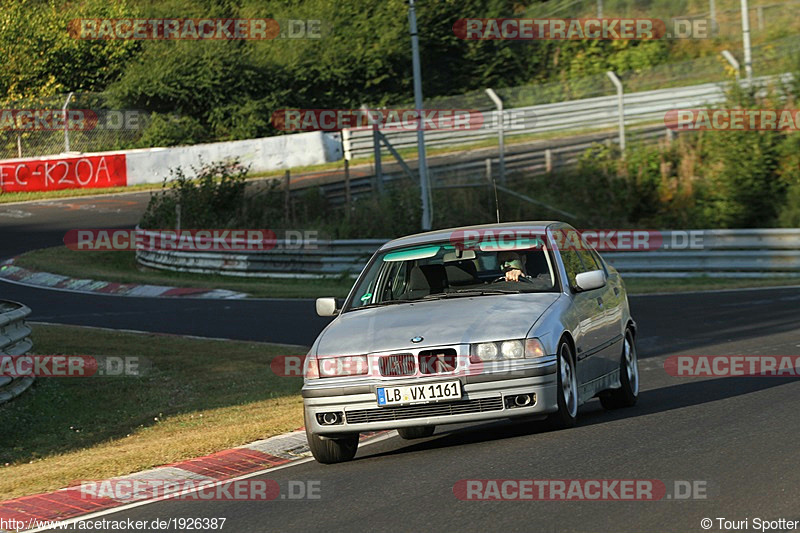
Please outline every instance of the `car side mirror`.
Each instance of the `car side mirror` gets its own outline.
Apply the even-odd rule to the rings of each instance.
[[[339,310],[337,307],[337,303],[335,298],[325,297],[327,298],[320,298],[316,299],[316,311],[319,317],[330,317],[335,316],[339,314]]]
[[[580,291],[587,291],[597,289],[606,285],[606,279],[605,272],[602,270],[592,270],[594,271],[585,272],[577,274],[575,278],[575,283]]]

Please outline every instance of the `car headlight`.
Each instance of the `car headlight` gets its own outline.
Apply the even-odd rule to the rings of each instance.
[[[519,339],[503,341],[472,344],[471,361],[474,363],[494,361],[524,359],[533,359],[547,355],[543,346],[539,340],[535,338],[528,339]]]
[[[510,341],[505,341],[501,343],[500,350],[503,358],[508,359],[519,359],[523,358],[524,354],[524,347],[522,341],[518,340],[514,340]]]
[[[482,343],[475,345],[474,353],[480,361],[491,361],[500,359],[497,345],[494,343]]]
[[[360,355],[356,356],[332,357],[318,358],[317,361],[320,377],[336,377],[360,375],[364,375],[368,373],[368,359],[366,355]]]

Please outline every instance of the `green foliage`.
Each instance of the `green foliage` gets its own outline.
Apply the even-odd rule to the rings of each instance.
[[[241,218],[244,205],[245,181],[248,169],[235,161],[220,161],[202,165],[200,168],[191,168],[196,176],[193,180],[188,178],[181,168],[171,169],[169,179],[165,181],[161,192],[152,195],[140,224],[143,229],[175,229],[178,225],[178,212],[180,212],[180,229],[210,229],[235,227]]]
[[[19,0],[5,3],[0,11],[0,57],[3,67],[0,71],[0,100],[8,101],[36,96],[44,96],[66,91],[101,91],[119,77],[140,46],[136,41],[103,40],[99,41],[77,40],[69,32],[71,20],[82,18],[136,16],[140,11],[126,0],[110,3],[104,0],[86,0],[76,3],[53,0]]]
[[[158,146],[190,145],[210,141],[208,131],[196,118],[172,114],[152,113],[150,119],[137,144],[143,148]]]

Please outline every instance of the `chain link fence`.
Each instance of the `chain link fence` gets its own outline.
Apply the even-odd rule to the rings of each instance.
[[[2,102],[0,109],[0,159],[35,157],[71,152],[83,153],[149,147],[143,135],[149,120],[149,114],[140,110],[120,109],[109,102],[104,93],[70,93],[46,97]]]

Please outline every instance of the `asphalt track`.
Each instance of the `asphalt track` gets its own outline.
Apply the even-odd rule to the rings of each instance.
[[[313,302],[293,300],[269,301],[249,300],[245,301],[166,298],[159,299],[93,295],[38,289],[0,282],[0,298],[23,302],[34,310],[29,320],[56,323],[158,332],[308,345],[328,321],[315,315]],[[136,225],[148,201],[150,192],[110,196],[82,198],[0,206],[0,261],[29,250],[61,245],[65,234],[72,229],[106,229],[131,228]]]
[[[441,428],[429,439],[410,442],[394,436],[363,447],[353,463],[329,466],[305,462],[257,476],[277,481],[285,492],[290,480],[319,482],[319,499],[279,499],[269,502],[225,501],[162,501],[104,515],[105,520],[147,520],[186,517],[227,518],[223,531],[238,533],[313,531],[397,531],[660,532],[721,531],[716,519],[749,520],[745,531],[754,531],[754,518],[800,520],[800,469],[797,465],[800,383],[792,378],[675,378],[664,372],[663,363],[669,355],[800,355],[800,288],[783,288],[694,294],[631,297],[632,311],[640,326],[638,342],[643,387],[637,407],[615,412],[604,411],[596,400],[582,406],[577,428],[551,433],[537,423],[499,423]],[[21,300],[34,308],[34,320],[308,344],[325,323],[312,318],[311,302],[164,300],[75,295],[1,284],[0,297]],[[663,481],[671,493],[676,481],[697,482],[706,487],[706,499],[643,501],[490,502],[460,501],[454,496],[453,485],[464,479],[655,479]],[[77,227],[108,227],[109,213],[99,213],[97,209],[120,209],[110,214],[120,228],[135,223],[136,205],[114,206],[94,200],[70,201],[74,206],[0,206],[0,258],[23,250],[59,242],[65,230]],[[19,219],[1,213],[11,208],[32,213]],[[711,529],[700,528],[703,517],[714,520]],[[84,201],[104,207],[80,208]]]

